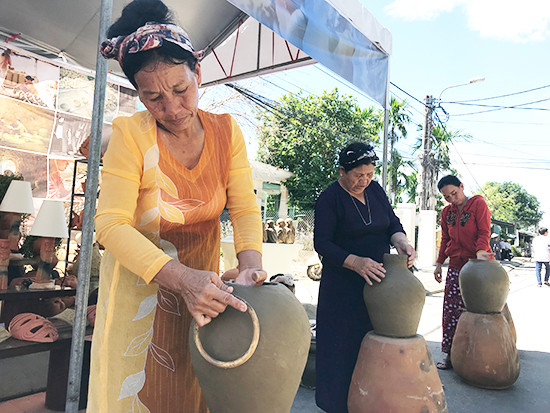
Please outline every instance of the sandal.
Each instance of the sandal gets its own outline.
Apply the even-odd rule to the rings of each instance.
[[[447,356],[444,361],[440,362],[439,361],[436,365],[437,369],[444,370],[452,369],[452,364],[450,360],[449,356]]]

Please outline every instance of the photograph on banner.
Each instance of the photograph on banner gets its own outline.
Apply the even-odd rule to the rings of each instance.
[[[35,58],[24,53],[10,49],[4,46],[0,46],[0,94],[33,104],[46,107],[51,109],[55,109],[60,70],[58,66],[49,63]]]
[[[138,111],[138,103],[139,101],[137,93],[135,90],[120,86],[120,94],[119,107],[117,116],[131,116]]]
[[[70,199],[72,188],[74,169],[74,161],[72,160],[60,158],[48,158],[48,189],[47,198],[59,199],[64,200]],[[79,189],[81,184],[79,181],[78,183]],[[76,189],[76,183],[75,185],[75,191]]]
[[[48,109],[29,104],[2,96],[0,96],[0,145],[18,149],[42,153],[47,153],[49,148],[50,138],[54,122],[54,112]]]
[[[60,74],[58,104],[58,109],[61,111],[89,118],[92,118],[94,90],[94,78],[76,71],[60,67]],[[118,106],[118,86],[112,83],[107,83],[105,94],[104,121],[111,122],[117,114]]]
[[[81,157],[82,153],[78,151],[91,132],[91,119],[62,112],[58,112],[55,121],[49,154],[50,156],[73,157]],[[111,136],[112,130],[111,124],[104,123],[102,137],[102,153],[104,153],[107,147],[109,137]]]
[[[33,197],[38,198],[45,198],[47,194],[47,155],[33,153],[2,147],[0,147],[0,174],[7,174],[11,173],[23,175],[24,180],[31,183]]]

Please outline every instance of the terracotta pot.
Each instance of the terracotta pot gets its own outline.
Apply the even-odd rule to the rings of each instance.
[[[348,405],[349,413],[413,412],[448,412],[445,396],[439,376],[430,351],[423,337],[419,335],[409,338],[393,338],[381,336],[369,331],[363,340],[352,378],[348,398]]]
[[[285,285],[268,283],[258,287],[230,283],[234,288],[233,294],[248,303],[248,312],[242,313],[230,307],[204,327],[198,328],[194,322],[190,330],[190,350],[192,363],[208,407],[211,413],[233,412],[246,413],[274,413],[289,412],[300,383],[308,355],[311,337],[309,320],[303,307]]]
[[[301,385],[309,389],[316,389],[316,338],[312,336],[311,340],[311,344],[307,360],[301,380]]]
[[[507,321],[515,343],[517,342],[517,335],[514,323],[509,309],[507,303],[506,303],[503,308],[502,312],[506,320]]]
[[[412,337],[416,335],[417,330],[425,300],[425,289],[423,285],[407,268],[407,255],[384,254],[384,260],[385,276],[380,283],[374,282],[372,286],[366,284],[363,291],[363,296],[376,334],[392,337]]]
[[[513,385],[520,373],[520,366],[519,357],[515,342],[507,321],[502,313],[494,314],[479,314],[465,311],[461,316],[458,322],[451,350],[451,359],[454,370],[465,382],[474,386],[489,389],[504,389]]]
[[[469,312],[484,314],[491,314],[500,313],[505,305],[509,289],[509,279],[506,270],[495,260],[486,260],[470,259],[461,270],[459,276],[459,284],[461,293],[465,306]]]

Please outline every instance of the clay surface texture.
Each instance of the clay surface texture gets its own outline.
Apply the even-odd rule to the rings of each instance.
[[[242,413],[278,413],[289,412],[298,389],[307,358],[311,339],[310,324],[303,306],[284,285],[267,283],[259,287],[231,284],[234,288],[234,295],[243,299],[253,308],[259,320],[260,332],[258,345],[251,357],[245,363],[233,368],[225,368],[214,365],[201,356],[195,345],[192,332],[195,326],[191,325],[190,344],[192,363],[209,409],[211,413],[237,412]],[[226,311],[216,318],[209,324],[199,329],[199,337],[205,351],[214,359],[226,362],[237,359],[247,352],[253,339],[254,329],[250,315],[228,307]]]

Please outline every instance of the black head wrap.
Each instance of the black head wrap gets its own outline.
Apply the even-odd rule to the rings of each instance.
[[[351,170],[361,165],[365,165],[374,164],[379,159],[376,154],[372,145],[359,142],[354,142],[345,147],[339,154],[339,165],[343,167],[347,171]]]

